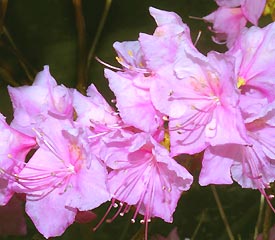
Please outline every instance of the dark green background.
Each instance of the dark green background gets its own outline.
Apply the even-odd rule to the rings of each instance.
[[[34,73],[43,69],[43,65],[49,65],[52,74],[58,83],[75,88],[77,76],[78,49],[77,44],[77,33],[74,8],[71,0],[9,0],[4,23],[16,46]],[[149,6],[176,12],[182,17],[183,21],[189,24],[192,33],[192,37],[195,41],[198,32],[203,31],[197,46],[203,53],[213,50],[223,51],[224,47],[211,43],[211,35],[207,29],[206,24],[202,21],[190,19],[189,16],[201,17],[207,15],[216,8],[215,2],[211,0],[114,0],[112,4],[96,49],[95,54],[104,61],[117,66],[115,55],[112,45],[115,41],[136,40],[140,32],[153,33],[156,24],[148,11]],[[174,216],[174,224],[168,224],[156,218],[150,226],[149,236],[159,233],[166,237],[173,227],[178,227],[180,238],[191,237],[197,226],[203,212],[204,216],[195,239],[223,240],[228,238],[225,228],[220,216],[212,193],[209,187],[201,187],[194,183],[190,191],[183,195]],[[260,196],[257,191],[241,189],[237,184],[232,186],[218,186],[217,190],[219,194],[231,227],[236,239],[253,239],[253,235],[258,213]],[[103,215],[109,204],[105,204],[97,210],[98,218],[95,223],[85,224],[75,224],[70,227],[63,236],[54,239],[86,239],[107,240],[115,239],[122,240],[131,239],[140,228],[140,224],[130,224],[131,214],[118,218],[111,224],[103,224],[95,234],[90,230]],[[6,36],[2,31],[0,41],[0,67],[4,68],[13,80],[21,84],[28,81],[26,74],[19,63],[18,58],[11,50],[11,46]],[[105,2],[104,0],[83,0],[83,13],[86,25],[86,35],[87,47],[91,46],[101,18]],[[88,83],[95,83],[99,90],[108,99],[113,97],[108,87],[107,82],[103,75],[103,66],[96,61],[92,59],[88,73]],[[10,120],[12,116],[12,110],[6,89],[5,75],[0,74],[0,111]],[[7,237],[2,239],[43,239],[28,219],[28,237]],[[193,171],[195,176],[199,172]]]

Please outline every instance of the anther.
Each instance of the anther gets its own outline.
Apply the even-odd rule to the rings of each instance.
[[[168,116],[164,116],[161,118],[165,121],[169,121],[169,120]]]
[[[117,208],[118,206],[117,202],[116,204],[115,202],[113,205],[114,208]]]

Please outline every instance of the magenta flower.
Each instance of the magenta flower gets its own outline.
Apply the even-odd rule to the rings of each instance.
[[[221,44],[226,43],[228,47],[232,46],[243,28],[246,26],[247,21],[243,14],[241,8],[235,8],[219,7],[217,10],[203,18],[204,20],[213,24],[213,26],[209,29],[214,32],[215,36],[212,38],[214,42]]]
[[[73,105],[76,115],[75,123],[79,124],[81,126],[86,127],[90,127],[94,124],[99,124],[109,126],[117,125],[120,120],[116,113],[106,101],[103,96],[99,93],[94,85],[90,85],[87,90],[87,96],[83,95],[76,90],[74,90],[73,95]]]
[[[116,42],[114,45],[119,55],[119,62],[125,67],[125,71],[121,72],[114,72],[105,68],[105,77],[108,79],[111,90],[115,93],[116,99],[116,104],[120,116],[125,124],[128,125],[133,126],[143,131],[153,133],[163,124],[162,114],[154,108],[150,96],[150,86],[152,79],[150,73],[147,77],[148,70],[145,69],[145,63],[143,62],[139,44],[138,42],[126,42],[120,43]],[[127,51],[128,55],[125,55]],[[134,64],[136,65],[129,65]]]
[[[28,162],[24,168],[16,177],[17,182],[14,186],[15,191],[26,193],[26,212],[30,217],[39,231],[47,238],[53,236],[61,235],[69,225],[73,223],[78,210],[83,211],[94,209],[110,198],[106,186],[105,181],[107,172],[103,165],[92,153],[85,135],[83,135],[80,130],[73,128],[72,124],[67,120],[59,120],[49,117],[44,123],[48,128],[43,127],[43,132],[39,129],[33,129],[36,135],[40,146]]]
[[[105,75],[108,79],[111,90],[115,93],[117,105],[121,118],[126,124],[131,125],[143,131],[153,134],[163,125],[163,115],[155,107],[152,102],[150,89],[156,78],[162,78],[158,73],[159,69],[167,66],[173,64],[177,51],[178,46],[183,42],[192,45],[188,26],[183,24],[179,16],[172,12],[164,11],[150,7],[150,13],[154,18],[158,26],[153,35],[140,34],[139,41],[130,41],[121,43],[115,42],[114,47],[118,54],[117,60],[123,67],[123,72],[114,72],[109,70],[105,70]]]
[[[203,18],[204,20],[213,24],[213,26],[211,29],[215,34],[214,41],[218,43],[226,42],[227,46],[230,47],[233,45],[236,39],[246,25],[247,21],[251,22],[252,24],[257,25],[260,17],[263,12],[265,5],[266,1],[264,0],[215,0],[219,6],[217,10]]]
[[[177,155],[183,153],[193,154],[202,151],[209,145],[217,145],[227,143],[246,143],[246,132],[240,110],[238,106],[239,100],[239,93],[236,88],[235,84],[233,59],[222,54],[214,52],[210,52],[207,57],[193,51],[191,54],[186,49],[180,49],[179,56],[174,68],[175,76],[170,76],[169,81],[156,83],[152,89],[152,97],[154,106],[169,117],[169,129],[172,155]]]
[[[226,54],[235,57],[236,61],[235,63],[236,83],[242,94],[240,105],[246,116],[251,116],[258,113],[266,104],[275,100],[275,89],[274,85],[275,71],[274,67],[275,61],[275,47],[271,43],[273,40],[275,32],[275,24],[273,22],[264,28],[252,27],[244,31],[237,40],[235,44]]]
[[[36,143],[35,139],[27,136],[10,127],[5,121],[5,117],[0,114],[0,137],[1,135],[0,142],[0,206],[6,205],[13,195],[14,191],[10,188],[14,180],[13,176],[19,173],[25,165],[25,160],[26,156],[31,149],[35,147]]]
[[[177,56],[179,47],[183,44],[188,45],[188,47],[195,49],[191,40],[189,27],[185,24],[184,24],[179,16],[173,12],[164,11],[151,7],[149,9],[151,15],[157,23],[157,27],[152,35],[140,33],[139,38],[140,45],[144,55],[143,57],[145,60],[147,68],[148,68],[152,71],[154,76],[160,69],[166,68],[170,65],[174,64],[176,56]]]
[[[138,212],[144,216],[140,223],[146,223],[146,236],[147,234],[147,226],[152,217],[159,217],[168,222],[173,222],[172,215],[177,205],[178,200],[182,193],[190,188],[193,178],[185,168],[178,164],[169,156],[169,152],[149,135],[145,133],[134,134],[128,133],[124,133],[119,137],[121,133],[115,135],[111,138],[105,139],[106,147],[102,149],[102,157],[108,166],[112,169],[108,177],[108,186],[113,197],[120,202],[120,207],[118,211],[122,214],[128,211],[131,204],[137,208],[131,221],[135,222]]]
[[[239,183],[242,187],[247,188],[257,189],[266,196],[265,188],[269,187],[269,184],[275,180],[275,147],[274,142],[269,140],[275,138],[274,111],[274,103],[272,107],[273,108],[267,107],[259,113],[258,118],[253,121],[246,124],[250,143],[246,145],[230,144],[212,147],[210,147],[205,151],[199,181],[201,185],[214,184],[232,184],[232,178]]]
[[[72,94],[72,90],[67,88],[62,85],[58,85],[54,79],[50,74],[48,66],[45,66],[43,71],[39,72],[36,77],[32,85],[33,86],[12,87],[8,87],[9,92],[13,106],[14,110],[14,118],[11,124],[13,127],[27,134],[33,134],[32,127],[35,127],[41,123],[46,118],[50,115],[57,118],[62,119],[73,119]]]

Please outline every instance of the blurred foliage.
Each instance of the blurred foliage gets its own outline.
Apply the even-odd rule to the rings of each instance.
[[[7,84],[15,85],[31,84],[35,74],[43,69],[43,65],[49,65],[52,74],[58,83],[71,87],[76,87],[78,75],[78,71],[83,71],[87,78],[87,84],[94,83],[102,94],[110,100],[113,96],[103,75],[103,66],[94,59],[94,55],[110,64],[117,66],[115,59],[115,53],[112,46],[115,41],[136,40],[140,31],[151,34],[154,30],[155,24],[148,11],[149,6],[178,13],[190,27],[193,40],[195,40],[200,30],[202,34],[197,46],[204,54],[211,50],[224,51],[224,47],[211,43],[211,35],[203,21],[190,19],[189,16],[203,17],[216,9],[215,1],[209,0],[113,0],[93,55],[90,62],[85,62],[96,37],[105,7],[105,0],[83,0],[79,9],[82,19],[76,17],[76,4],[82,2],[78,0],[9,0],[0,0],[0,97],[1,95],[0,110],[10,121],[12,117],[12,109],[6,88]],[[166,236],[176,225],[181,239],[188,238],[207,240],[227,240],[228,236],[222,220],[210,187],[201,187],[194,183],[190,191],[183,195],[174,214],[174,224],[169,224],[155,218],[150,225],[149,236],[156,234]],[[260,198],[258,191],[245,190],[234,184],[230,186],[218,186],[217,190],[230,226],[236,240],[253,239],[254,231],[258,217]],[[76,223],[69,227],[63,236],[51,239],[70,240],[80,239],[85,240],[112,240],[141,239],[140,234],[142,228],[139,223],[130,224],[131,212],[123,217],[119,217],[111,224],[105,223],[94,233],[92,228],[104,214],[108,207],[109,202],[94,211],[98,214],[98,219],[94,222],[87,224]],[[18,239],[27,240],[40,240],[44,239],[33,226],[30,219],[26,216],[28,220],[28,235],[23,237],[1,237],[7,240]],[[274,217],[269,215],[267,221],[272,222]],[[258,230],[262,231],[262,220]],[[198,173],[195,169],[193,173],[196,177]],[[79,65],[86,68],[80,70]],[[192,172],[192,167],[188,167]]]

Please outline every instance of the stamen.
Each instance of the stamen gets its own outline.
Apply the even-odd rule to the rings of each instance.
[[[111,203],[106,212],[102,218],[99,222],[92,230],[95,232],[102,224],[105,220],[107,216],[111,210],[114,205],[115,201],[115,199],[113,199],[112,198]]]
[[[199,31],[199,32],[194,43],[194,46],[196,46],[201,36],[202,32],[203,31]]]
[[[122,69],[117,67],[111,66],[113,65],[108,64],[100,59],[96,56],[95,57],[95,58],[98,62],[107,67],[114,70],[121,71],[122,71]]]

